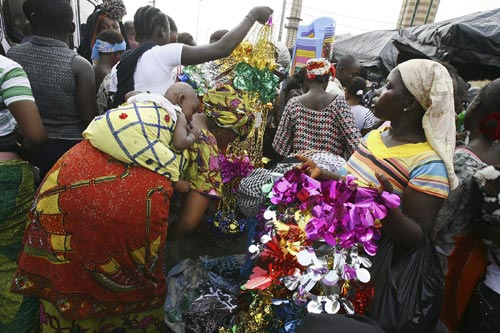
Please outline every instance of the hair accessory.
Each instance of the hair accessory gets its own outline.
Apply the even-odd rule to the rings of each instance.
[[[358,96],[362,96],[363,94],[363,89],[362,91],[361,89],[357,91],[356,94]]]
[[[321,76],[329,74],[332,72],[332,67],[329,61],[324,58],[318,58],[316,59],[312,59],[308,60],[306,66],[307,72],[307,76],[309,80],[314,80],[317,76]]]
[[[126,45],[125,41],[124,41],[120,43],[113,44],[97,39],[92,50],[92,54],[91,58],[93,61],[101,59],[100,58],[100,53],[112,53],[116,52],[125,51],[126,49]]]
[[[490,114],[482,119],[479,124],[479,129],[483,135],[484,135],[490,139],[490,140],[495,141],[500,140],[500,112],[496,112]]]

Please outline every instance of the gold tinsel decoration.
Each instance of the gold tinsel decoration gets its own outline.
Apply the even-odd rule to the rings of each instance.
[[[267,68],[272,71],[276,66],[274,51],[275,53],[275,47],[272,41],[273,35],[273,29],[272,24],[268,23],[255,30],[250,33],[252,37],[242,42],[232,53],[228,60],[228,64],[232,64],[233,68],[237,64],[241,62],[247,63],[261,70]],[[228,153],[237,155],[244,154],[248,155],[256,168],[261,167],[266,163],[263,157],[263,140],[269,112],[273,107],[272,103],[268,103],[264,105],[259,101],[257,94],[253,94],[252,99],[254,101],[256,122],[254,127],[248,136],[244,141],[236,141],[228,147]]]

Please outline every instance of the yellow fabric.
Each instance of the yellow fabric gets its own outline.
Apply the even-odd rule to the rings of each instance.
[[[397,68],[399,69],[403,82],[412,95],[416,98],[425,111],[422,121],[422,125],[428,142],[441,158],[445,164],[448,175],[450,187],[453,191],[458,185],[458,179],[455,174],[453,164],[456,131],[454,106],[453,85],[451,77],[445,67],[435,61],[423,59],[413,59],[400,64]]]
[[[248,95],[238,93],[233,87],[224,84],[223,86],[207,91],[203,97],[204,111],[208,118],[214,121],[219,127],[232,129],[241,137],[246,137],[250,132],[252,128],[254,120],[252,103]]]
[[[167,177],[172,181],[179,181],[179,158],[172,145],[175,123],[167,110],[152,101],[143,103],[136,103],[124,104],[118,108],[107,111],[104,115],[95,118],[83,133],[83,137],[91,142],[93,147],[125,163],[134,163]]]
[[[417,155],[434,150],[431,145],[427,142],[412,144],[405,144],[392,147],[387,147],[383,141],[381,135],[382,132],[378,131],[374,131],[366,138],[367,146],[370,151],[375,157],[380,159],[385,158],[410,158]]]
[[[209,131],[201,128],[201,135],[200,139],[187,149],[183,151],[183,159],[181,163],[183,171],[183,179],[189,181],[191,190],[197,191],[214,198],[222,198],[222,183],[219,162],[219,152],[216,139]]]

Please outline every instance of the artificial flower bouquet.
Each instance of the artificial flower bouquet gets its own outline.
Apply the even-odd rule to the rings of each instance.
[[[400,199],[397,195],[379,191],[376,187],[365,188],[357,185],[354,177],[347,176],[338,181],[317,181],[298,169],[293,169],[271,184],[265,185],[263,189],[269,196],[270,203],[260,218],[260,226],[256,238],[249,251],[254,260],[254,268],[248,280],[244,285],[242,299],[246,299],[245,309],[239,316],[239,323],[228,332],[290,332],[305,313],[355,313],[364,314],[373,295],[370,279],[371,256],[375,256],[377,249],[376,241],[380,238],[381,220],[387,215],[388,209],[399,207]]]

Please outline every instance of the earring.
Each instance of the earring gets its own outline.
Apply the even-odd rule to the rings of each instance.
[[[404,112],[406,112],[410,110],[408,108],[404,108],[403,111]]]

